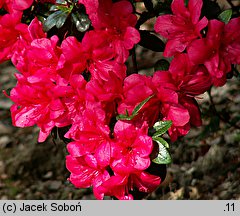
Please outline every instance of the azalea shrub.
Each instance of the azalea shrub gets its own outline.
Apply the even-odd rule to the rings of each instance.
[[[238,7],[223,11],[215,1],[205,0],[167,0],[163,1],[103,0],[0,0],[0,62],[10,60],[18,71],[15,76],[18,82],[9,94],[5,93],[13,102],[11,112],[13,126],[26,127],[37,125],[40,129],[38,141],[43,143],[51,133],[58,130],[67,145],[66,166],[70,173],[69,181],[77,188],[85,188],[92,187],[95,197],[100,200],[109,195],[115,199],[140,199],[155,190],[166,177],[166,165],[172,162],[168,144],[189,133],[191,127],[201,126],[202,122],[199,106],[195,98],[207,91],[213,86],[224,86],[228,77],[240,62],[240,20]],[[141,46],[156,52],[162,52],[163,59],[157,59],[153,75],[144,75],[138,71],[136,56],[136,46]],[[154,27],[148,30],[142,28],[151,18]],[[130,60],[134,66],[131,71],[127,68]]]

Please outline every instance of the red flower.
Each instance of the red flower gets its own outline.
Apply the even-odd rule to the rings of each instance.
[[[112,155],[113,161],[111,164],[113,171],[119,173],[123,174],[127,174],[135,172],[140,170],[144,170],[148,168],[150,164],[150,160],[149,156],[152,150],[153,146],[151,137],[147,136],[148,127],[145,121],[141,128],[137,128],[133,125],[129,123],[126,123],[122,121],[118,121],[114,128],[114,132],[115,142],[112,146]]]
[[[117,60],[118,54],[114,48],[113,47],[112,43],[109,39],[109,34],[105,31],[90,31],[85,34],[85,35],[82,41],[82,46],[86,56],[88,70],[90,71],[93,78],[98,79],[108,80],[109,75],[109,71],[114,72],[118,77],[122,79],[125,78],[126,74],[126,68],[123,63],[124,62],[118,62]]]
[[[204,17],[199,21],[202,5],[202,0],[189,0],[187,9],[184,5],[184,0],[173,0],[171,7],[173,15],[162,15],[157,18],[155,25],[155,31],[160,34],[164,37],[168,39],[164,52],[164,56],[169,57],[174,55],[179,52],[183,52],[190,43],[195,39],[201,37],[200,31],[205,27],[206,27],[208,22],[206,18]]]
[[[25,24],[22,24],[21,21],[22,13],[18,12],[14,12],[14,13],[3,15],[5,16],[0,16],[0,62],[2,62],[10,59],[12,56],[14,52],[17,47],[17,42],[20,37],[25,37],[25,36],[27,32],[27,27],[29,27]]]
[[[41,79],[45,80],[47,76],[48,79],[54,80],[57,75],[56,68],[57,70],[58,61],[61,53],[61,49],[57,46],[58,40],[57,36],[54,36],[50,39],[44,38],[32,40],[31,45],[27,46],[25,50],[21,53],[15,54],[14,57],[14,63],[16,67],[22,74],[28,78],[29,82],[37,82],[41,80]]]
[[[95,103],[100,103],[103,110],[105,111],[106,115],[106,122],[110,122],[111,118],[116,116],[116,110],[118,102],[122,100],[123,95],[122,97],[123,92],[122,87],[122,79],[116,76],[114,72],[110,71],[108,74],[108,79],[106,80],[100,79],[102,78],[90,80],[87,84],[86,88],[87,94],[87,100],[92,102]]]
[[[208,72],[204,66],[195,66],[191,64],[187,54],[179,54],[175,56],[170,65],[169,71],[160,71],[155,73],[153,79],[155,86],[161,86],[161,88],[168,89],[168,91],[172,91],[176,92],[178,97],[177,102],[172,101],[172,104],[177,103],[182,106],[186,108],[190,115],[190,123],[195,126],[201,126],[201,118],[199,109],[194,97],[198,95],[203,93],[209,89],[212,84],[211,77]],[[176,120],[172,122],[175,125],[184,126],[180,124]],[[186,119],[185,124],[188,122],[188,114],[185,112]],[[174,115],[170,115],[173,116],[169,119],[175,119]],[[186,127],[189,128],[189,126]]]
[[[24,10],[28,8],[32,5],[34,0],[12,0],[13,2],[13,8],[17,10]]]
[[[119,78],[123,79],[126,75],[126,68],[124,64],[116,61],[117,55],[115,51],[107,39],[108,35],[105,31],[90,31],[85,34],[81,43],[77,41],[76,37],[69,37],[65,39],[62,43],[61,47],[63,52],[60,58],[58,65],[58,70],[62,77],[68,78],[71,74],[78,74],[82,73],[86,71],[91,73],[91,79],[99,79],[108,80],[110,71],[115,73]]]
[[[102,145],[109,143],[109,135],[110,131],[108,125],[105,124],[105,114],[101,108],[99,108],[99,104],[88,104],[85,110],[79,113],[75,118],[70,129],[65,136],[65,137],[73,139],[74,141],[68,144],[68,150],[71,155],[78,157],[88,154],[94,153],[99,150],[98,148],[102,149]]]
[[[110,178],[110,176],[107,170],[99,165],[98,160],[94,155],[89,154],[83,157],[75,157],[69,154],[66,158],[66,165],[67,169],[71,172],[70,178],[69,179],[74,186],[78,188],[87,188],[93,186],[93,190],[94,194],[97,199],[103,199],[104,194],[97,189],[101,186],[101,184],[106,181]]]
[[[128,175],[121,175],[115,174],[117,175],[112,176],[104,182],[102,184],[98,189],[99,191],[107,196],[113,196],[120,200],[133,200],[134,198],[132,194],[133,190],[137,190],[141,192],[150,193],[154,191],[160,184],[161,182],[161,178],[157,176],[155,176],[143,171],[144,172],[138,172]]]
[[[20,127],[32,126],[36,124],[40,127],[39,142],[43,142],[47,137],[54,126],[63,127],[71,124],[70,118],[66,114],[67,110],[68,110],[61,98],[66,97],[71,97],[72,93],[72,89],[68,86],[63,84],[60,79],[55,78],[56,84],[55,84],[49,79],[43,80],[39,82],[35,83],[31,83],[23,76],[18,74],[16,76],[18,80],[17,86],[11,90],[10,97],[15,104],[11,106],[11,110],[13,125]]]
[[[79,2],[84,4],[91,20],[93,26],[95,30],[100,30],[104,31],[108,34],[106,38],[109,42],[109,43],[113,44],[115,51],[118,55],[118,61],[122,63],[125,62],[129,54],[128,50],[130,50],[134,45],[140,41],[140,35],[138,31],[133,27],[136,25],[137,19],[136,15],[133,14],[133,8],[130,2],[124,0],[114,3],[110,0],[101,0],[92,2],[88,1],[80,0]]]
[[[129,115],[131,115],[135,107],[144,100],[150,96],[155,95],[153,94],[157,95],[157,91],[152,82],[152,79],[153,78],[138,74],[133,74],[129,76],[124,80],[123,95],[124,99],[120,101],[118,108],[118,113],[122,114],[126,114],[126,110],[128,111]],[[153,126],[154,123],[158,120],[160,113],[160,109],[161,103],[157,97],[155,96],[148,101],[139,112],[139,113],[133,120],[135,124],[143,125],[141,124],[145,121],[147,121],[149,126]]]
[[[188,54],[191,61],[195,64],[204,64],[212,78],[214,86],[223,86],[226,82],[226,75],[231,69],[231,64],[239,64],[240,60],[239,56],[240,54],[240,35],[238,30],[240,26],[240,18],[235,18],[225,25],[224,23],[217,20],[212,20],[209,22],[207,35],[206,38],[200,39],[195,41],[189,46],[188,50]]]

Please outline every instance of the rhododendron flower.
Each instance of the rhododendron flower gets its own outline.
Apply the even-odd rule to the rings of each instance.
[[[32,5],[33,5],[34,0],[9,0],[9,2],[12,2],[12,5],[11,5],[14,10],[16,10],[20,11],[24,10],[28,8]],[[56,0],[35,0],[35,2],[46,3],[50,3],[55,4]]]
[[[190,123],[195,126],[201,126],[201,121],[200,112],[194,97],[203,93],[209,89],[212,84],[211,76],[209,74],[207,70],[204,66],[199,66],[191,64],[187,54],[178,54],[172,61],[170,65],[169,71],[160,71],[155,73],[153,79],[155,86],[160,86],[166,89],[172,90],[178,94],[178,103],[184,106],[189,112],[191,118]]]
[[[199,21],[201,13],[202,4],[203,4],[202,0],[189,0],[188,7],[185,7],[184,0],[173,0],[171,7],[173,15],[162,15],[157,18],[155,25],[155,31],[164,37],[168,39],[164,52],[164,56],[169,57],[174,55],[179,52],[183,52],[190,43],[195,39],[201,37],[201,33],[200,32],[203,28],[207,26],[208,21],[205,16]]]
[[[122,79],[125,78],[126,74],[126,68],[123,62],[117,62],[117,58],[118,54],[114,49],[111,42],[110,43],[108,39],[109,35],[104,31],[88,31],[90,32],[86,33],[82,41],[82,45],[85,52],[88,63],[88,69],[93,77],[93,78],[107,80],[109,76],[108,73],[110,71],[114,72],[116,75]]]
[[[97,12],[99,6],[99,2],[98,1],[100,0],[90,0],[92,1],[86,0],[79,0],[78,2],[85,5],[86,9],[86,12],[89,14],[93,14]]]
[[[116,108],[119,101],[121,101],[123,97],[122,79],[121,79],[115,75],[115,73],[110,71],[108,74],[108,80],[98,79],[93,79],[88,82],[86,86],[87,96],[86,96],[88,101],[96,102],[101,104],[102,109],[105,111],[106,115],[106,122],[110,122],[111,118],[115,116],[117,112]]]
[[[19,62],[24,61],[23,58],[27,49],[28,49],[34,39],[46,38],[46,33],[43,32],[43,30],[42,23],[35,17],[27,27],[24,36],[18,38],[17,42],[15,44],[15,48],[12,55],[11,60],[14,65],[17,65],[18,63]],[[20,71],[20,68],[19,69]]]
[[[58,40],[58,36],[54,36],[50,39],[46,38],[36,39],[32,41],[30,46],[26,47],[26,49],[23,53],[19,53],[20,57],[15,54],[15,59],[14,63],[17,69],[31,82],[36,82],[47,79],[55,80],[55,78],[57,74],[56,70],[58,63],[59,58],[61,54],[61,49],[57,46]]]
[[[133,27],[136,25],[137,19],[136,15],[133,14],[133,8],[130,2],[124,0],[114,3],[110,0],[99,0],[98,3],[95,0],[93,3],[89,1],[79,1],[84,4],[91,20],[93,25],[94,29],[99,30],[103,30],[108,33],[107,40],[114,45],[115,50],[118,54],[118,61],[125,62],[129,54],[128,50],[130,50],[134,45],[140,41],[140,35],[138,31]]]
[[[24,10],[28,8],[32,5],[34,0],[13,0],[13,8],[17,10]]]
[[[68,144],[68,149],[71,155],[75,155],[74,151],[78,152],[78,156],[82,156],[89,153],[94,153],[98,147],[105,143],[108,143],[109,138],[110,130],[108,126],[105,122],[105,114],[98,104],[88,104],[86,109],[80,113],[75,118],[70,129],[65,136],[66,138],[70,138],[74,140],[74,141]],[[90,109],[91,106],[94,109]]]
[[[21,24],[21,19],[22,13],[19,12],[15,12],[10,14],[5,14],[4,16],[0,16],[0,62],[2,62],[10,59],[12,56],[14,52],[17,47],[16,43],[20,37],[25,37],[27,34],[27,30],[28,26],[25,24]]]
[[[153,78],[138,74],[133,74],[129,76],[124,80],[123,95],[123,99],[119,102],[118,109],[118,113],[122,114],[126,114],[126,110],[128,111],[129,115],[131,115],[135,107],[144,100],[149,97],[155,95],[155,96],[150,99],[142,108],[139,112],[139,114],[132,120],[136,123],[134,124],[140,124],[141,126],[143,122],[146,121],[148,122],[149,126],[153,126],[154,123],[159,119],[160,111],[160,103],[161,103],[157,97],[157,90],[154,86],[152,82],[152,79]]]
[[[148,168],[150,164],[150,158],[149,156],[151,152],[153,147],[152,138],[147,135],[148,129],[148,124],[144,123],[141,128],[137,128],[133,125],[131,123],[127,123],[122,121],[118,121],[114,128],[114,136],[116,141],[112,147],[112,155],[113,161],[111,165],[113,171],[118,173],[125,174],[131,173],[140,170],[144,170]]]
[[[82,42],[78,42],[75,37],[69,37],[65,39],[62,43],[61,47],[63,52],[59,60],[58,67],[59,72],[62,76],[67,78],[70,74],[81,73],[85,71],[90,72],[92,79],[99,79],[108,80],[109,75],[109,71],[113,71],[116,75],[122,79],[126,76],[126,66],[122,63],[118,63],[116,60],[117,55],[115,51],[106,39],[109,36],[103,31],[89,31],[83,36]]]
[[[153,78],[140,75],[134,74],[126,78],[124,82],[124,98],[120,104],[118,109],[119,113],[124,114],[128,111],[131,116],[131,114],[133,109],[140,103],[147,98],[152,95],[153,97],[145,104],[136,117],[132,121],[137,125],[141,125],[144,120],[148,122],[150,127],[158,120],[170,120],[174,121],[171,128],[188,128],[179,130],[174,129],[175,133],[171,133],[171,138],[174,142],[178,136],[186,135],[190,128],[189,123],[189,119],[190,119],[188,111],[184,107],[179,104],[179,98],[177,93],[177,89],[172,80],[168,71],[164,71],[162,72],[155,72],[154,76]]]
[[[103,193],[107,196],[113,196],[121,200],[132,200],[134,199],[133,194],[133,190],[137,190],[141,192],[150,193],[154,191],[160,184],[161,182],[161,178],[157,176],[149,174],[149,173],[144,171],[142,172],[138,172],[128,175],[122,176],[124,175],[117,175],[119,174],[110,177],[109,179],[102,183],[98,190]]]
[[[100,166],[99,163],[98,158],[93,155],[90,154],[82,157],[77,157],[70,155],[69,154],[66,158],[66,165],[67,169],[71,172],[70,178],[69,179],[74,186],[80,188],[87,188],[93,186],[93,190],[94,194],[97,199],[103,199],[104,194],[98,190],[98,187],[104,182],[110,178],[110,176],[108,172],[105,168],[105,167]]]
[[[10,95],[11,100],[15,103],[11,108],[12,117],[13,125],[20,127],[32,126],[36,124],[40,127],[39,142],[43,142],[47,137],[54,126],[63,127],[71,124],[71,121],[66,113],[68,109],[64,104],[61,98],[66,97],[71,97],[72,93],[72,88],[62,81],[60,78],[55,80],[56,84],[49,79],[43,80],[41,82],[33,83],[29,82],[27,78],[19,74],[16,75],[18,81],[17,86],[12,89]]]
[[[64,137],[75,139],[67,145],[68,152],[71,154],[67,158],[67,167],[71,173],[70,177],[70,181],[77,187],[85,188],[88,187],[93,186],[93,190],[95,195],[98,199],[103,199],[103,193],[98,192],[97,188],[104,181],[110,177],[110,175],[107,169],[109,167],[111,158],[111,142],[109,135],[110,131],[108,126],[105,123],[105,113],[101,110],[97,104],[93,104],[89,103],[91,104],[87,104],[86,109],[75,118],[72,126],[68,132]]]
[[[221,86],[225,84],[226,80],[226,75],[231,69],[231,64],[240,64],[240,57],[239,59],[240,52],[240,34],[238,30],[240,26],[240,18],[235,18],[230,20],[228,24],[226,24],[217,20],[212,20],[209,22],[207,35],[206,38],[200,39],[195,41],[189,46],[188,50],[188,54],[191,61],[195,64],[204,64],[208,70],[212,78],[214,86]]]

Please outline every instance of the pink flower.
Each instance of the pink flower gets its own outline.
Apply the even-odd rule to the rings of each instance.
[[[17,47],[17,42],[20,37],[25,37],[25,36],[27,32],[27,25],[21,23],[21,19],[22,13],[18,12],[16,12],[9,14],[5,14],[4,16],[0,16],[0,62],[2,62],[10,59],[12,56]]]
[[[108,126],[105,122],[105,114],[101,108],[99,108],[99,104],[88,104],[86,109],[80,113],[75,118],[70,129],[65,136],[67,138],[73,139],[74,141],[68,144],[68,150],[71,155],[79,157],[88,154],[94,153],[100,149],[102,149],[101,145],[108,145],[109,141],[110,130]]]
[[[24,10],[28,8],[32,5],[34,0],[12,0],[13,2],[13,8],[17,10]]]
[[[179,134],[185,135],[190,128],[188,124],[190,114],[190,123],[195,126],[200,126],[202,122],[201,121],[200,111],[194,97],[198,95],[203,93],[209,89],[212,84],[211,77],[208,72],[204,66],[199,66],[191,64],[187,54],[179,54],[175,56],[170,65],[169,71],[159,71],[154,74],[153,81],[156,87],[160,87],[159,91],[160,95],[163,88],[170,93],[172,90],[171,94],[178,98],[174,101],[165,101],[162,112],[164,113],[168,120],[173,120],[173,125],[181,127],[186,126]],[[177,120],[176,117],[181,115],[181,119]],[[164,98],[161,99],[163,102]]]
[[[118,113],[122,114],[126,114],[126,110],[128,111],[129,115],[131,115],[135,107],[144,100],[150,96],[155,95],[153,94],[157,95],[157,90],[154,86],[152,82],[152,78],[138,74],[133,74],[129,76],[124,80],[123,95],[124,98],[119,102],[118,111]],[[153,126],[154,123],[159,119],[161,102],[160,103],[159,99],[155,96],[149,100],[142,108],[139,112],[139,114],[132,120],[137,124],[142,125],[143,122],[146,121],[148,122],[149,126]]]
[[[26,47],[26,51],[25,49],[24,52],[18,54],[21,56],[17,56],[17,54],[15,54],[14,58],[14,63],[17,69],[32,83],[40,81],[41,79],[45,80],[47,78],[46,77],[52,80],[54,80],[57,75],[56,69],[58,64],[59,56],[60,58],[61,51],[60,47],[57,46],[58,40],[57,36],[54,36],[50,39],[45,38],[37,39],[33,40],[30,45]]]
[[[109,34],[104,31],[90,31],[85,34],[85,35],[82,41],[83,50],[84,50],[86,57],[88,70],[90,71],[93,78],[98,79],[100,78],[104,80],[107,80],[109,75],[108,74],[109,70],[117,74],[116,75],[122,79],[125,78],[126,74],[126,68],[123,63],[121,63],[117,62],[116,57],[117,59],[117,54],[112,45],[112,41],[109,41],[108,35]]]
[[[155,25],[155,31],[164,37],[168,39],[164,52],[164,56],[169,57],[174,55],[179,52],[183,52],[190,43],[195,39],[201,37],[201,33],[200,32],[203,28],[207,26],[208,21],[205,16],[199,21],[202,5],[203,4],[202,0],[189,0],[188,7],[185,7],[184,0],[174,0],[171,5],[171,10],[172,8],[173,15],[162,15],[157,18]]]
[[[98,160],[94,155],[90,154],[82,157],[75,157],[69,154],[66,158],[66,164],[67,168],[71,173],[69,180],[75,187],[80,188],[87,188],[93,186],[93,190],[94,194],[97,199],[103,199],[104,194],[98,190],[99,186],[104,182],[110,178],[110,176],[107,170],[99,165]]]
[[[107,122],[110,122],[111,118],[116,116],[117,106],[118,102],[122,100],[123,95],[122,97],[123,92],[122,85],[123,80],[118,77],[114,72],[110,71],[109,70],[108,77],[106,80],[101,79],[101,78],[97,79],[93,79],[88,82],[86,87],[87,95],[87,100],[90,101],[94,103],[99,103],[101,104],[101,108],[105,111],[106,115]]]
[[[112,155],[113,161],[111,164],[113,171],[119,173],[123,174],[127,174],[135,172],[140,170],[144,170],[148,168],[150,164],[150,160],[149,156],[152,150],[153,146],[151,137],[147,136],[148,127],[145,121],[141,128],[137,128],[133,125],[131,123],[127,123],[122,121],[118,121],[114,128],[114,134],[115,142],[112,146]]]
[[[130,2],[124,0],[114,3],[110,0],[101,0],[97,1],[93,1],[92,3],[85,1],[79,1],[85,5],[86,9],[92,22],[92,24],[95,30],[103,30],[109,35],[105,38],[113,44],[115,51],[118,55],[118,61],[122,63],[125,62],[129,54],[128,50],[130,50],[134,45],[140,41],[140,35],[138,31],[133,27],[136,25],[137,19],[136,15],[133,14],[133,8]]]
[[[108,80],[109,74],[110,71],[115,73],[119,77],[122,79],[126,76],[126,66],[122,63],[118,63],[116,60],[117,55],[115,51],[112,47],[108,40],[108,34],[104,31],[89,31],[83,36],[82,42],[78,42],[75,37],[69,37],[65,39],[62,43],[61,47],[63,52],[60,58],[58,68],[59,72],[62,76],[67,78],[68,74],[82,73],[85,71],[91,73],[91,79],[99,79]]]
[[[15,103],[11,108],[11,110],[13,125],[20,127],[32,126],[36,124],[40,127],[39,142],[43,142],[47,137],[54,126],[63,127],[72,123],[66,114],[68,110],[61,98],[66,97],[71,97],[72,93],[72,90],[70,86],[67,86],[67,83],[64,84],[60,78],[55,79],[56,84],[49,79],[43,80],[39,82],[32,83],[28,81],[28,79],[18,73],[16,76],[18,80],[17,86],[12,89],[10,95],[11,100]]]
[[[104,121],[105,117],[105,113],[99,108],[98,104],[87,104],[86,109],[75,118],[72,126],[68,132],[65,137],[75,140],[71,142],[67,145],[68,152],[71,154],[67,158],[67,167],[71,173],[70,177],[70,181],[77,187],[85,188],[88,187],[93,186],[93,190],[95,195],[98,199],[103,199],[103,192],[98,191],[98,187],[106,180],[110,177],[108,170],[110,167],[111,154],[111,150],[112,142],[109,136],[110,132],[109,128]]]
[[[224,23],[217,20],[212,20],[209,22],[207,35],[206,38],[200,39],[195,41],[189,46],[188,50],[188,54],[191,61],[195,64],[204,64],[212,78],[214,86],[223,86],[226,82],[226,75],[231,69],[231,64],[239,64],[240,62],[239,53],[240,55],[240,46],[239,48],[240,41],[239,39],[240,35],[238,30],[240,26],[240,18],[236,18],[229,21],[229,23],[225,25]]]
[[[66,79],[69,79],[72,75],[77,74],[81,74],[86,69],[87,65],[87,57],[81,43],[77,41],[76,37],[70,36],[72,37],[68,37],[62,41],[61,47],[62,53],[59,59],[57,69],[59,74]]]
[[[14,65],[18,67],[18,70],[23,71],[21,70],[22,64],[26,64],[27,63],[23,61],[27,61],[25,56],[29,49],[33,49],[33,47],[31,45],[32,41],[36,39],[39,39],[46,38],[46,33],[43,32],[42,23],[35,17],[27,27],[23,36],[19,37],[15,44],[15,48],[13,51],[11,59]]]
[[[128,175],[117,175],[119,174],[110,177],[109,179],[102,183],[98,190],[103,193],[107,196],[113,196],[120,200],[133,200],[134,198],[134,191],[138,191],[146,193],[150,193],[154,191],[160,184],[161,182],[161,178],[157,176],[149,174],[148,172],[144,172],[140,171],[142,172],[138,172]]]
[[[93,14],[97,12],[99,5],[99,4],[98,0],[91,0],[93,1],[85,0],[79,0],[78,2],[84,5],[85,5],[86,10],[88,14]]]

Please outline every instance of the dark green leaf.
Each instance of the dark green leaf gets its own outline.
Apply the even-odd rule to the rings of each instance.
[[[227,24],[230,20],[232,15],[232,10],[230,9],[223,11],[218,17],[221,21]]]
[[[85,14],[74,13],[73,15],[72,13],[72,20],[76,26],[77,30],[81,32],[85,32],[89,28],[91,23],[87,15]]]
[[[167,148],[163,145],[165,144],[160,143],[162,142],[158,140],[155,141],[158,143],[159,147],[159,152],[156,158],[151,161],[157,164],[169,164],[173,161],[172,160]]]
[[[160,70],[167,71],[169,68],[170,64],[167,60],[163,59],[161,59],[157,61],[154,66],[154,70],[156,71]]]
[[[159,52],[163,52],[165,47],[165,44],[160,38],[153,34],[148,31],[144,30],[140,30],[140,33],[141,39],[139,43],[139,45],[143,46],[144,47],[153,51]]]
[[[44,31],[46,31],[46,32],[53,28],[55,25],[57,28],[61,28],[64,24],[67,18],[68,14],[66,12],[62,11],[57,11],[53,13],[49,16],[48,17],[45,21],[44,24]]]
[[[156,131],[153,135],[153,138],[158,137],[159,137],[165,133],[167,132],[167,131],[171,126],[172,125],[172,121],[159,121],[155,123],[153,127]]]
[[[56,20],[56,25],[55,25],[58,29],[62,27],[64,24],[68,16],[68,14],[67,13],[63,13],[62,16],[61,15],[57,21]]]

